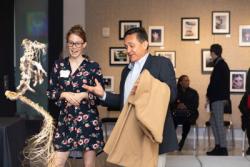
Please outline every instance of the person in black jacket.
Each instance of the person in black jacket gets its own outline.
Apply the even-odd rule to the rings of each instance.
[[[135,91],[136,85],[136,81],[143,70],[146,69],[150,72],[151,75],[160,81],[165,83],[169,86],[171,91],[170,100],[170,104],[174,102],[176,97],[177,92],[176,85],[175,74],[172,63],[167,58],[160,56],[154,56],[149,53],[148,49],[149,45],[147,31],[142,27],[136,27],[132,28],[125,32],[124,37],[124,43],[129,59],[130,63],[126,66],[124,68],[121,74],[120,89],[118,94],[110,92],[105,92],[98,82],[96,80],[96,86],[92,86],[84,85],[84,88],[90,92],[92,92],[98,96],[99,96],[102,101],[102,105],[109,107],[115,108],[119,108],[122,110],[123,106],[126,102],[129,95],[130,94]],[[177,150],[178,148],[178,144],[172,116],[170,112],[168,112],[164,126],[163,139],[162,143],[159,144],[159,150],[158,167],[166,167],[166,153]]]
[[[207,104],[209,104],[211,109],[210,122],[213,133],[215,140],[215,147],[212,151],[208,152],[207,151],[207,155],[228,155],[226,138],[226,134],[224,124],[224,118],[223,118],[225,106],[229,104],[230,102],[230,86],[229,88],[230,80],[230,72],[229,68],[227,64],[224,60],[221,55],[222,53],[222,49],[221,45],[217,44],[213,44],[210,48],[211,57],[212,57],[214,65],[214,69],[213,70],[210,78],[210,82],[207,89]]]
[[[199,101],[199,97],[197,91],[190,87],[189,88],[190,82],[189,78],[187,75],[183,75],[179,77],[177,85],[177,98],[172,109],[172,113],[174,121],[175,127],[175,129],[178,125],[182,125],[182,137],[179,143],[179,151],[181,151],[184,144],[186,138],[190,130],[192,124],[195,124],[197,119],[199,115],[198,110]]]
[[[242,113],[241,119],[242,121],[242,129],[244,132],[245,130],[247,135],[249,146],[249,147],[246,152],[247,155],[250,155],[250,67],[247,74],[246,83],[246,91],[243,96],[239,105],[240,112]]]

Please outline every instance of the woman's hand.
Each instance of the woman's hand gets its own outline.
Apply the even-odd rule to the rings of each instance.
[[[187,109],[186,105],[184,103],[180,103],[177,105],[177,109]]]
[[[73,93],[74,98],[80,103],[78,104],[80,104],[82,100],[88,100],[88,93],[86,92],[83,92],[79,93]]]
[[[88,93],[86,92],[77,93],[69,92],[63,92],[60,97],[61,99],[65,99],[66,100],[68,104],[66,105],[71,106],[69,105],[79,106],[81,102],[83,99],[87,100],[88,98]]]

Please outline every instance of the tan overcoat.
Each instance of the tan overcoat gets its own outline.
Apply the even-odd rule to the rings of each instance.
[[[136,91],[135,95],[130,95],[126,104],[125,104],[117,122],[105,146],[104,150],[108,155],[107,161],[116,164],[127,167],[157,167],[159,145],[162,141],[163,137],[164,122],[166,117],[170,96],[170,90],[166,83],[161,82],[153,77],[146,69],[140,74],[139,80]]]

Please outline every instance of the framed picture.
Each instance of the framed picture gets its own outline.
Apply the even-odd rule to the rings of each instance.
[[[125,47],[110,47],[109,49],[110,61],[110,65],[124,65],[129,64],[129,58],[126,52],[126,51]]]
[[[228,11],[213,11],[212,14],[212,34],[230,34],[230,12]]]
[[[202,64],[201,62],[202,66],[202,73],[211,73],[212,70],[213,72],[213,61],[210,53],[210,49],[203,49],[201,50]]]
[[[119,38],[120,40],[124,39],[124,35],[126,31],[132,28],[136,27],[140,27],[142,26],[142,22],[139,20],[120,20],[119,23]]]
[[[114,92],[114,77],[112,76],[103,76],[104,84],[105,91]]]
[[[239,46],[250,46],[250,25],[240,25],[239,28]]]
[[[155,51],[155,55],[158,56],[163,56],[169,59],[170,59],[170,60],[172,63],[174,68],[176,68],[176,52],[174,51]]]
[[[149,46],[163,46],[164,44],[164,26],[149,26]]]
[[[236,71],[230,71],[230,92],[243,93],[246,91],[246,76],[247,72],[245,71],[237,70],[239,71],[234,70]]]
[[[184,40],[199,40],[199,18],[197,17],[191,17],[189,18],[181,18],[181,39]]]

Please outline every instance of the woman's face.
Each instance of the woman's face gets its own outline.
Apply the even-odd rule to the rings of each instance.
[[[188,88],[190,83],[190,81],[188,77],[184,77],[180,83],[183,88]]]
[[[68,38],[68,40],[67,44],[70,56],[70,57],[75,58],[76,58],[83,55],[84,48],[86,47],[86,43],[85,40],[84,42],[82,38],[75,34],[70,34]]]

